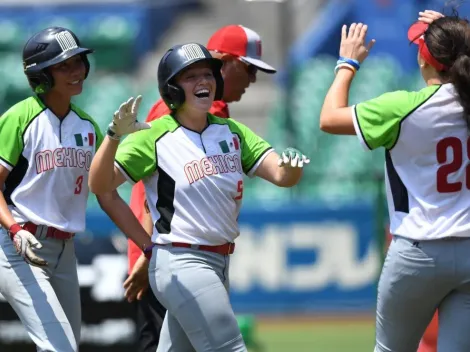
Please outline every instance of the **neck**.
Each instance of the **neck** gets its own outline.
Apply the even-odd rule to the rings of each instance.
[[[182,110],[177,111],[175,116],[179,123],[183,126],[191,130],[198,132],[202,132],[206,128],[208,123],[207,118],[207,112],[193,111],[189,111],[185,109],[180,109]]]
[[[44,103],[59,119],[64,119],[69,112],[71,100],[70,98],[65,98],[64,96],[52,91],[49,92],[40,96],[41,99]]]

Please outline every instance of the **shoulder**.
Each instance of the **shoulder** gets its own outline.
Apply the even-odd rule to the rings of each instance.
[[[143,130],[137,133],[136,136],[140,133],[144,133],[148,137],[154,140],[157,140],[164,136],[165,134],[173,132],[180,126],[176,119],[175,119],[170,115],[164,115],[159,118],[151,121],[149,123],[151,127],[150,129]]]
[[[95,122],[94,119],[83,110],[76,105],[72,103],[71,106],[71,110],[75,112],[75,113],[80,119],[87,120],[91,122]]]
[[[44,111],[47,109],[38,97],[30,97],[23,100],[14,105],[3,114],[0,118],[3,124],[14,124],[26,126]]]
[[[403,118],[414,111],[425,103],[440,89],[441,85],[432,85],[424,88],[418,91],[407,91],[401,90],[385,93],[373,99],[360,103],[356,107],[356,109],[362,112],[368,111],[378,113],[383,113],[385,117],[388,113],[392,113],[395,115],[402,115]]]

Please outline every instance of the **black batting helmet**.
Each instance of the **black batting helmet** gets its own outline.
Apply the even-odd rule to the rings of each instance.
[[[189,43],[187,44],[174,46],[165,53],[158,66],[158,80],[160,95],[170,109],[175,110],[179,108],[185,101],[185,95],[183,89],[177,85],[173,80],[176,75],[191,65],[196,63],[206,61],[211,65],[216,82],[215,100],[221,100],[223,96],[224,82],[220,71],[222,66],[222,61],[212,57],[210,53],[203,45],[195,43]]]
[[[52,76],[46,69],[46,68],[64,61],[76,55],[81,55],[86,67],[86,77],[89,73],[90,65],[86,55],[94,51],[90,49],[81,47],[78,37],[71,31],[62,27],[49,27],[33,35],[26,43],[23,50],[23,61],[24,71],[32,88],[36,94],[41,94],[46,93],[54,84]]]

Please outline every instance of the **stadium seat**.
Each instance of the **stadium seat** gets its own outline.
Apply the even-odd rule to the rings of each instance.
[[[26,38],[24,31],[21,27],[19,23],[5,18],[0,19],[0,52],[11,51],[20,51],[23,45]]]
[[[92,20],[84,39],[85,43],[96,50],[94,54],[97,67],[109,70],[123,70],[131,68],[134,62],[133,51],[133,47],[139,31],[138,25],[121,16],[113,15],[103,17],[99,16]]]

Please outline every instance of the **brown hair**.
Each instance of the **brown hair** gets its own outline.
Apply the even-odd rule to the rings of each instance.
[[[453,14],[436,20],[430,24],[425,34],[424,39],[429,50],[433,57],[438,61],[448,67],[448,70],[440,72],[441,78],[445,81],[452,83],[457,91],[459,100],[464,110],[464,114],[467,126],[470,130],[470,26],[468,20],[459,17],[455,10]]]

